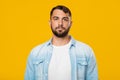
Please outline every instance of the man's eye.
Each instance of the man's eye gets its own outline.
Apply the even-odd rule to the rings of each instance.
[[[65,21],[69,21],[69,19],[67,18],[62,19]]]
[[[56,18],[53,18],[53,20],[58,20],[58,17],[54,17]]]

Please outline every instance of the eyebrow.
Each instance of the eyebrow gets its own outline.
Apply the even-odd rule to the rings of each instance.
[[[51,18],[56,18],[57,17],[58,19],[58,16],[54,16]]]
[[[63,17],[63,19],[66,18],[64,19],[69,19],[69,17]]]
[[[51,18],[60,18],[58,16],[54,16]],[[64,20],[64,18],[69,19],[69,17],[63,17]]]

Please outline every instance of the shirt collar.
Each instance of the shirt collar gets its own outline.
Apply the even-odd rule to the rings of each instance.
[[[76,43],[75,39],[71,36],[70,35],[71,39],[71,46],[74,46],[75,48],[75,43]],[[52,44],[52,38],[47,42],[47,46],[53,45]]]

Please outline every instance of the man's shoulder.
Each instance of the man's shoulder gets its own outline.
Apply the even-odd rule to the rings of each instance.
[[[76,40],[76,50],[78,53],[79,54],[84,56],[88,56],[93,55],[93,51],[90,45],[83,42],[79,41]]]
[[[81,41],[76,40],[76,46],[79,48],[91,48],[90,45]]]
[[[41,53],[44,49],[45,52],[46,47],[48,42],[43,42],[45,43],[42,43],[32,48],[31,53],[30,54],[34,56],[38,56],[40,52]]]

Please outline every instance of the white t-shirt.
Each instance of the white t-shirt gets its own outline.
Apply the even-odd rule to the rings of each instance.
[[[71,80],[71,65],[69,53],[69,49],[71,42],[70,40],[69,43],[63,46],[54,46],[53,44],[53,51],[51,59],[49,66],[48,73],[48,80]]]

